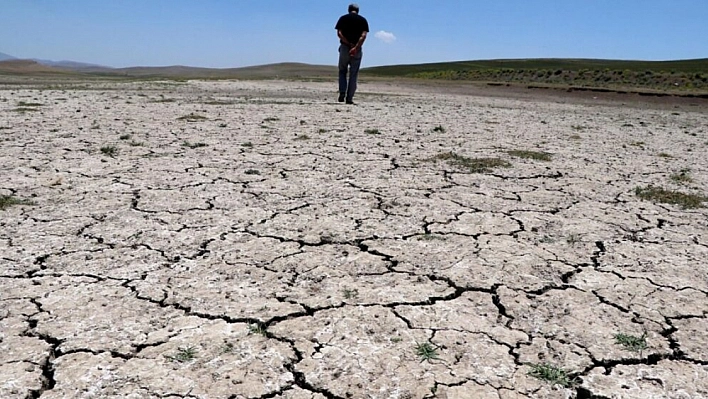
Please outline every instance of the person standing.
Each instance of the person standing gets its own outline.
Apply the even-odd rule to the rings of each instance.
[[[362,47],[366,39],[369,29],[368,23],[366,19],[359,15],[359,6],[353,3],[348,6],[348,14],[341,16],[338,21],[335,27],[338,37],[340,41],[338,66],[339,70],[339,94],[338,101],[353,105],[353,98],[356,91],[358,75],[362,58]],[[347,72],[349,76],[347,81]]]

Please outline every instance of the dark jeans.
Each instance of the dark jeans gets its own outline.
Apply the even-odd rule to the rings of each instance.
[[[357,81],[363,53],[362,54],[361,48],[358,54],[352,57],[349,53],[350,48],[347,46],[342,44],[339,48],[339,61],[338,65],[339,71],[339,94],[346,94],[346,100],[351,102],[357,87]],[[349,74],[349,78],[347,82],[347,71]]]

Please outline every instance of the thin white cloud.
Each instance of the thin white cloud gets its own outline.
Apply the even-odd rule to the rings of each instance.
[[[389,44],[395,42],[397,38],[396,37],[393,33],[382,30],[375,33],[375,37],[384,42]]]

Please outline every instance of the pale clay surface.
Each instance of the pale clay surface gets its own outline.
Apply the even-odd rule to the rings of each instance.
[[[705,106],[680,110],[568,102],[547,97],[534,100],[423,93],[395,85],[363,85],[355,107],[332,103],[332,83],[268,82],[192,82],[92,83],[61,87],[0,87],[0,193],[35,202],[0,210],[0,398],[278,398],[301,399],[354,398],[708,398],[708,211],[641,201],[633,189],[653,184],[687,192],[708,193],[708,116]],[[500,157],[513,165],[478,174],[432,158],[446,151],[473,158]],[[568,389],[529,376],[531,362],[561,366],[579,379]],[[635,354],[614,342],[614,334],[646,335],[648,348]],[[551,162],[511,157],[508,149],[551,152]],[[422,362],[415,348],[425,342],[436,348],[437,358]],[[678,184],[669,176],[690,169],[692,183]],[[42,104],[36,111],[16,112],[21,102]],[[207,119],[191,122],[177,119],[192,112]],[[118,148],[113,158],[100,152],[105,145]]]

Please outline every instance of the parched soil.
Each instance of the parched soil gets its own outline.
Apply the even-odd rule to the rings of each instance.
[[[708,398],[708,211],[702,206],[708,191],[708,107],[617,102],[601,98],[546,95],[489,96],[384,83],[363,84],[355,107],[336,103],[333,83],[263,81],[235,82],[74,83],[69,85],[0,87],[0,398],[498,398]],[[637,196],[657,188],[694,197],[694,203],[662,203],[663,197]]]

